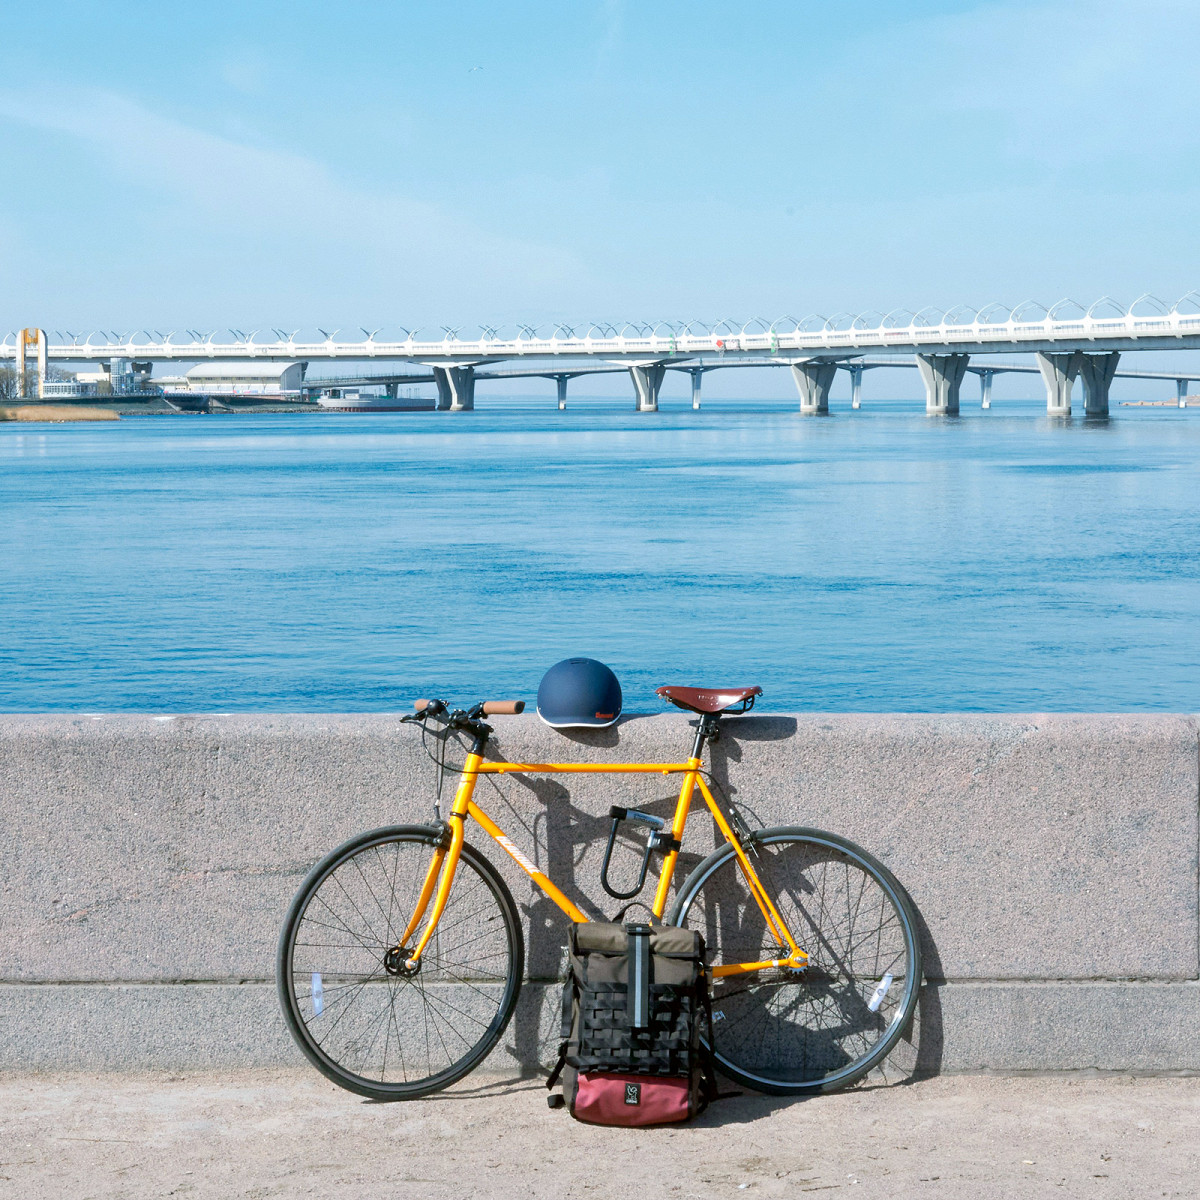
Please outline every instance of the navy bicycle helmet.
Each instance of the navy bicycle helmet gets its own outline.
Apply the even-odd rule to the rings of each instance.
[[[606,665],[589,658],[571,658],[559,662],[548,670],[540,683],[537,695],[537,713],[544,722],[555,728],[588,727],[602,727],[614,724],[620,716],[622,708],[622,691],[617,677]]]

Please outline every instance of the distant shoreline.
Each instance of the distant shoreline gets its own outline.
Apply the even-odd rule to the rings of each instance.
[[[119,419],[119,414],[107,408],[38,404],[0,407],[0,422],[50,422],[54,423],[75,422],[114,421]]]

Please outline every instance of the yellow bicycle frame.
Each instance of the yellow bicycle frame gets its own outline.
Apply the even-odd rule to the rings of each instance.
[[[450,843],[435,850],[413,913],[397,945],[404,948],[417,931],[433,899],[427,923],[405,966],[414,968],[428,944],[445,909],[461,853],[467,817],[472,818],[573,922],[588,922],[588,917],[525,855],[472,799],[479,775],[530,774],[683,774],[683,780],[670,829],[670,837],[679,843],[682,839],[695,789],[699,789],[721,833],[733,848],[751,893],[776,941],[790,950],[785,958],[713,966],[711,974],[716,978],[782,967],[800,969],[808,962],[808,955],[800,948],[755,871],[746,852],[703,779],[701,759],[693,757],[684,763],[581,764],[488,762],[473,751],[467,757],[448,820]],[[665,854],[652,906],[656,919],[663,917],[679,851],[671,850]]]

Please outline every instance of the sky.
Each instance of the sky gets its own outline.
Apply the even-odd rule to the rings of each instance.
[[[5,65],[0,90],[0,332],[33,323],[52,330],[230,328],[461,329],[517,323],[748,318],[1072,298],[1159,296],[1172,301],[1200,285],[1196,229],[1200,221],[1200,5],[1193,0],[1044,0],[729,4],[708,2],[316,3],[46,3],[36,11],[0,0]]]

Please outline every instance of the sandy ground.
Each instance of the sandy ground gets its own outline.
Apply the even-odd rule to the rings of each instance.
[[[787,1103],[749,1094],[719,1101],[699,1120],[682,1127],[632,1131],[587,1127],[547,1108],[539,1082],[470,1082],[425,1101],[386,1105],[364,1102],[306,1071],[180,1074],[0,1076],[0,1196],[17,1198],[154,1197],[599,1197],[674,1198],[796,1195],[837,1190],[858,1197],[1191,1196],[1200,1181],[1200,1078],[948,1077]]]

